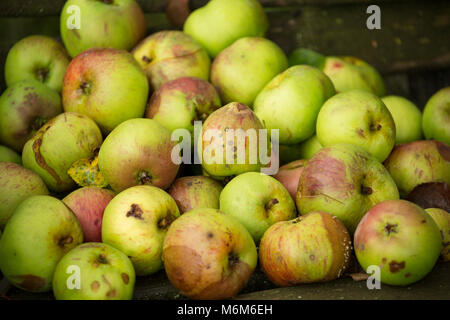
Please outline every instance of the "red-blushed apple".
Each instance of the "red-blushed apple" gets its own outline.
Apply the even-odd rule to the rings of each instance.
[[[101,242],[102,237],[101,236],[102,220],[104,211],[109,202],[110,202],[116,194],[110,190],[94,187],[84,187],[74,191],[61,200],[70,208],[77,218],[82,228],[85,242]]]
[[[295,204],[289,193],[281,182],[270,176],[257,172],[248,172],[239,175],[227,183],[220,195],[220,210],[226,214],[234,217],[249,231],[256,243],[258,243],[266,230],[273,224],[279,221],[290,220],[297,216]]]
[[[16,207],[28,197],[36,195],[48,195],[49,192],[44,182],[36,173],[17,164],[6,162],[0,162],[0,229],[3,229],[9,219],[13,214]]]
[[[298,188],[298,185],[301,173],[303,172],[303,169],[307,162],[307,160],[301,160],[297,160],[289,163],[280,167],[277,174],[276,173],[273,177],[283,184],[284,187],[286,188],[293,199],[295,201]]]
[[[442,247],[442,242],[439,229],[431,216],[418,206],[406,200],[387,200],[377,204],[368,211],[359,224],[354,235],[354,247],[357,259],[365,271],[370,266],[378,266],[380,270],[381,282],[392,285],[408,285],[418,281],[427,275],[433,268],[440,254]]]
[[[204,121],[210,114],[221,106],[220,98],[214,87],[207,81],[199,78],[191,77],[183,77],[167,82],[160,87],[152,96],[148,104],[145,117],[156,120],[171,131],[178,129],[186,129],[193,133],[194,129],[194,121]]]
[[[0,99],[0,141],[4,144],[17,151],[21,152],[25,144],[47,121],[61,113],[63,110],[61,103],[61,99],[58,93],[36,80],[29,79],[16,82],[5,90]]]
[[[304,283],[321,282],[330,281],[341,277],[349,265],[352,249],[350,236],[344,225],[333,215],[316,211],[289,221],[278,222],[271,226],[264,234],[259,247],[259,260],[263,271],[271,281],[280,286],[291,286]]]
[[[299,180],[299,186],[296,200],[297,208],[302,215],[312,211],[323,211],[337,216],[344,224],[350,233],[354,232],[360,220],[371,207],[384,200],[399,199],[399,194],[395,183],[384,166],[373,156],[356,145],[340,144],[320,149],[307,163]]]
[[[0,270],[12,285],[31,292],[43,292],[51,290],[54,270],[59,260],[71,249],[82,243],[83,235],[80,225],[73,213],[66,207],[62,201],[47,195],[38,195],[27,198],[17,207],[13,215],[5,227],[3,235],[0,240]]]
[[[424,183],[417,186],[410,192],[405,199],[414,203],[425,209],[430,208],[439,208],[444,210],[450,213],[450,185],[444,182],[441,183],[437,182],[431,182],[427,183]]]
[[[385,160],[389,155],[395,144],[396,132],[395,124],[391,114],[380,98],[373,94],[362,90],[352,90],[346,92],[340,93],[327,100],[321,108],[317,118],[316,130],[316,134],[320,144],[324,147],[340,143],[344,143],[357,145],[372,154],[381,162]]]
[[[168,231],[163,246],[163,260],[166,273],[170,281],[182,294],[194,299],[225,299],[237,295],[246,285],[257,264],[257,252],[255,244],[249,232],[235,219],[215,209],[207,208],[198,208],[183,214],[182,216],[173,222]]]
[[[442,243],[441,258],[442,256],[443,261],[450,261],[450,213],[444,210],[437,208],[429,208],[424,210],[433,218],[439,229],[441,235]]]
[[[98,164],[101,172],[114,191],[119,192],[133,186],[140,185],[152,185],[164,189],[168,188],[177,175],[179,165],[172,161],[172,153],[177,144],[171,140],[170,131],[166,128],[154,120],[150,119],[131,119],[122,123],[113,130],[106,138],[100,149],[98,157]]]
[[[70,57],[61,43],[54,39],[43,35],[31,35],[20,40],[9,50],[5,65],[5,82],[9,88],[15,83],[24,80],[35,80],[41,82],[49,88],[61,93],[64,74],[69,63]]]
[[[205,176],[187,176],[176,179],[167,192],[173,197],[176,202],[181,214],[197,208],[208,208],[219,209],[219,197],[223,187],[220,183],[213,179]]]
[[[450,185],[450,146],[439,141],[433,140],[422,140],[396,146],[384,163],[387,169],[397,185],[402,197],[406,197],[414,188],[420,184],[428,182],[444,182]]]
[[[49,189],[55,192],[64,192],[73,190],[76,184],[69,175],[68,171],[74,163],[82,159],[88,159],[92,158],[102,143],[103,139],[100,129],[93,120],[86,116],[78,113],[65,112],[52,119],[39,129],[33,137],[27,141],[23,149],[22,156],[23,166],[37,173],[44,181]]]
[[[450,145],[450,86],[441,89],[432,96],[428,101],[423,111],[422,128],[426,139],[433,139],[438,140]]]
[[[131,260],[138,276],[143,276],[152,274],[160,270],[164,266],[161,259],[163,242],[168,228],[173,221],[180,216],[179,210],[174,200],[168,193],[154,186],[134,186],[123,191],[114,197],[107,206],[104,212],[102,227],[102,242],[111,245],[125,253]]]
[[[55,269],[53,280],[53,291],[54,295],[57,300],[129,300],[132,298],[135,281],[135,272],[132,264],[129,258],[123,253],[117,249],[109,245],[102,243],[89,242],[80,245],[68,252],[58,263]],[[76,275],[80,278],[75,279]]]
[[[111,131],[119,124],[129,119],[143,117],[149,93],[149,87],[145,74],[128,51],[113,49],[96,49],[86,50],[74,58],[69,65],[65,74],[62,95],[63,106],[65,111],[82,113],[93,119],[105,134]]]
[[[163,84],[171,80],[184,77],[196,77],[207,81],[209,78],[211,61],[205,49],[187,34],[180,31],[172,30],[167,30],[154,33],[144,39],[133,49],[132,54],[147,75],[150,84],[153,90],[157,90]]]
[[[73,57],[86,50],[92,48],[112,48],[130,50],[141,39],[145,36],[147,24],[144,14],[138,3],[133,0],[99,0],[95,1],[85,0],[67,0],[61,12],[60,19],[60,29],[62,39],[70,55]]]

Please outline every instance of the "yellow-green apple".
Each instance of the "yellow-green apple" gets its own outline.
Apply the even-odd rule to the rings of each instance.
[[[278,171],[273,177],[283,184],[283,185],[289,193],[295,202],[300,176],[308,160],[299,159],[301,160],[296,160],[280,167]]]
[[[273,224],[279,221],[290,220],[296,217],[297,213],[294,201],[282,183],[270,176],[257,172],[248,172],[237,176],[230,181],[224,188],[220,195],[220,210],[226,214],[234,217],[247,229],[254,239],[255,243],[258,243],[266,230]]]
[[[112,199],[105,209],[102,224],[102,242],[109,244],[125,253],[131,260],[133,264],[137,275],[142,276],[153,274],[163,268],[163,264],[161,258],[164,238],[171,223],[180,216],[179,210],[174,199],[165,191],[153,186],[136,186],[124,190]]]
[[[36,134],[29,140],[25,144],[22,155],[23,166],[37,173],[44,181],[49,189],[56,192],[63,192],[72,190],[75,186],[75,182],[70,177],[67,172],[72,165],[78,160],[93,157],[95,152],[100,146],[103,140],[101,132],[95,122],[86,116],[78,113],[65,112],[50,120],[36,132]]]
[[[166,128],[154,120],[150,119],[130,119],[117,126],[106,138],[100,149],[98,157],[98,164],[101,172],[112,188],[117,192],[123,191],[127,188],[138,185],[152,185],[164,189],[168,188],[177,175],[179,165],[172,161],[172,153],[176,146],[174,141],[171,141],[170,131]]]
[[[12,86],[13,84],[22,80],[35,80],[44,84],[57,92],[61,92],[65,72],[70,60],[70,58],[65,49],[59,42],[54,39],[47,36],[39,35],[33,35],[22,39],[13,46],[8,53],[5,65],[5,80],[8,87]]]
[[[381,282],[392,285],[408,285],[418,281],[427,275],[433,268],[440,254],[442,247],[439,229],[431,216],[418,206],[406,200],[388,200],[377,204],[367,212],[359,224],[354,235],[354,246],[357,259],[365,271],[370,266],[378,266],[380,270]]]
[[[406,197],[414,188],[420,184],[428,182],[444,182],[450,185],[450,146],[439,141],[433,140],[422,140],[396,146],[384,163],[387,169],[397,185],[402,197]]]
[[[450,87],[446,87],[435,93],[428,101],[423,111],[422,126],[423,131],[426,138],[438,140],[450,145]]]
[[[51,290],[54,270],[59,260],[71,249],[82,243],[83,237],[81,228],[75,216],[60,200],[46,195],[37,195],[25,199],[16,209],[13,215],[5,227],[3,235],[0,240],[0,270],[12,285],[31,292],[43,292]]]
[[[147,24],[142,10],[136,1],[132,0],[98,0],[94,1],[86,0],[68,0],[65,4],[61,12],[60,19],[60,30],[62,39],[70,55],[73,57],[86,50],[92,48],[111,48],[129,50],[141,39],[145,36]]]
[[[169,228],[163,246],[163,260],[166,273],[170,281],[182,294],[194,299],[225,299],[237,295],[246,285],[257,264],[257,253],[255,244],[249,232],[234,218],[216,209],[206,208],[198,208],[183,214]]]
[[[311,137],[314,133],[316,129],[316,122],[318,113],[325,101],[335,94],[333,85],[329,78],[322,72],[319,69],[306,65],[291,67],[273,78],[262,90],[257,96],[254,102],[253,107],[254,112],[264,124],[267,129],[279,129],[279,142],[282,144],[297,144]]]
[[[300,48],[293,51],[289,58],[290,65],[308,64],[316,67],[322,70],[332,81],[337,92],[343,92],[357,89],[367,91],[379,96],[385,96],[385,86],[382,77],[376,69],[364,61],[358,58],[350,56],[324,56],[312,50]]]
[[[301,143],[300,144],[298,148],[299,150],[299,154],[300,158],[305,159],[310,159],[316,152],[322,148],[322,146],[319,141],[317,137],[317,135],[313,135],[312,137],[306,140]]]
[[[5,146],[1,145],[0,146],[0,162],[8,162],[15,163],[20,165],[22,164],[22,160],[20,155],[15,151]]]
[[[133,295],[135,280],[135,272],[132,264],[129,258],[123,253],[117,249],[109,245],[102,243],[91,242],[82,244],[68,252],[58,263],[55,269],[53,280],[53,291],[54,297],[58,300],[130,300]]]
[[[334,216],[324,212],[314,211],[292,220],[278,222],[271,226],[264,234],[259,247],[259,260],[263,271],[273,283],[279,286],[291,286],[304,283],[323,282],[330,281],[341,277],[349,265],[352,249],[350,236],[344,225]]]
[[[395,124],[391,114],[380,98],[373,94],[362,90],[353,90],[335,95],[325,102],[318,115],[316,129],[317,138],[322,146],[326,147],[334,144],[343,143],[353,144],[361,147],[373,155],[381,162],[385,160],[389,155],[395,144],[396,134]]]
[[[19,204],[30,196],[39,195],[45,195],[50,194],[42,179],[32,171],[24,168],[16,163],[4,162],[0,162],[0,229],[3,229],[16,208]]]
[[[178,129],[186,129],[193,133],[194,129],[194,121],[204,121],[210,114],[221,106],[220,99],[214,87],[208,82],[202,79],[193,77],[183,77],[167,82],[160,87],[152,96],[148,104],[145,116],[155,120],[163,125],[171,131]]]
[[[65,74],[62,95],[63,106],[65,111],[82,113],[93,119],[99,126],[103,133],[108,133],[125,120],[143,117],[145,110],[149,89],[145,74],[130,54],[124,50],[108,49],[91,49],[82,53],[73,59],[69,65]]]
[[[96,187],[83,187],[72,192],[62,199],[66,206],[68,206],[76,216],[80,224],[83,231],[83,237],[85,242],[101,242],[101,234],[102,222],[104,211],[109,202],[114,198],[115,193],[110,190]]]
[[[261,132],[264,127],[262,123],[250,108],[241,103],[233,102],[222,107],[213,112],[206,120],[203,124],[199,140],[197,144],[197,154],[202,160],[202,167],[208,174],[214,178],[222,179],[225,177],[236,175],[246,172],[260,170],[263,165],[261,162],[260,149],[266,147],[259,144]],[[270,146],[269,142],[267,148],[270,155]]]
[[[424,210],[432,217],[439,229],[442,241],[442,245],[441,256],[444,261],[450,261],[450,214],[446,211],[439,208],[429,208]]]
[[[181,214],[197,208],[210,208],[219,209],[219,197],[223,187],[219,182],[211,178],[204,176],[187,176],[176,179],[167,192],[173,197],[176,202]]]
[[[422,139],[422,114],[415,104],[403,97],[391,95],[392,96],[386,96],[381,99],[390,112],[394,121],[396,129],[396,144],[407,143]]]
[[[16,82],[6,89],[0,98],[0,141],[7,146],[19,152],[21,152],[27,140],[33,136],[34,134],[44,123],[62,112],[61,98],[57,92],[36,80],[29,79]]]
[[[350,233],[354,232],[359,222],[366,212],[376,204],[384,200],[399,199],[399,193],[394,181],[384,166],[373,156],[356,145],[344,144],[339,144],[321,149],[309,160],[304,168],[299,180],[299,186],[296,200],[297,208],[302,215],[312,211],[323,211],[337,216],[344,224]]]
[[[189,15],[184,25],[184,32],[188,34],[198,41],[208,52],[211,57],[215,57],[224,49],[240,38],[253,36],[258,37],[264,36],[269,26],[267,17],[260,3],[256,0],[212,0],[205,6],[196,10]]]
[[[238,102],[251,106],[258,94],[270,80],[283,71],[288,67],[287,58],[279,46],[268,39],[256,37],[246,37],[238,40],[225,49],[215,58],[211,68],[211,81],[218,91],[223,103]]]
[[[440,208],[450,213],[450,185],[444,182],[429,182],[427,183],[423,183],[417,186],[407,195],[406,200],[410,201],[416,204],[425,209],[430,208]]]
[[[132,53],[134,57],[146,74],[150,84],[153,90],[157,90],[163,84],[171,80],[184,77],[196,77],[207,81],[209,78],[211,61],[205,49],[201,46],[192,38],[188,35],[180,31],[170,30],[168,31],[161,31],[153,34],[144,39],[133,49]]]

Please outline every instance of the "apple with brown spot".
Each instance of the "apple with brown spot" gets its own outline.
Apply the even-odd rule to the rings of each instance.
[[[307,162],[307,160],[299,159],[301,160],[296,160],[280,167],[277,174],[276,173],[273,177],[283,184],[283,186],[287,189],[294,201],[295,201],[300,177]]]
[[[271,226],[264,234],[259,247],[259,255],[261,268],[271,281],[280,286],[291,286],[304,283],[323,282],[334,280],[342,276],[349,265],[352,249],[350,236],[344,225],[335,217],[330,214],[316,211],[289,221],[281,221]]]
[[[405,197],[417,186],[423,183],[432,182],[444,182],[450,185],[450,146],[442,142],[435,140],[422,140],[396,146],[384,163],[385,166],[397,185],[401,196]]]
[[[70,208],[77,218],[82,228],[85,242],[101,242],[101,236],[102,220],[104,211],[109,202],[110,202],[116,194],[110,190],[94,187],[84,187],[74,191],[65,197],[62,201]]]
[[[406,200],[388,200],[377,204],[367,212],[359,224],[354,235],[354,246],[357,259],[364,270],[373,265],[380,268],[381,283],[393,285],[408,285],[418,281],[426,276],[433,268],[440,254],[442,247],[442,242],[439,229],[431,216],[418,206]]]
[[[163,259],[166,273],[170,281],[182,294],[194,299],[225,299],[237,295],[246,285],[257,264],[257,253],[255,244],[249,232],[235,219],[216,209],[204,208],[199,208],[184,214],[172,223],[165,238],[163,248]]]
[[[135,272],[131,261],[126,255],[117,249],[107,244],[101,243],[89,242],[78,246],[70,251],[61,259],[56,267],[53,278],[53,291],[54,295],[57,300],[129,300],[132,298],[135,281]],[[75,275],[80,276],[76,281]]]
[[[450,213],[450,185],[444,182],[427,182],[429,183],[424,183],[417,186],[410,192],[406,198],[406,200],[410,201],[416,204],[425,209],[430,208],[439,208],[444,210]]]
[[[181,177],[174,182],[168,191],[169,194],[173,197],[177,204],[181,214],[197,208],[210,208],[219,209],[219,197],[223,187],[220,183],[215,180],[205,176],[189,176],[185,177]]]

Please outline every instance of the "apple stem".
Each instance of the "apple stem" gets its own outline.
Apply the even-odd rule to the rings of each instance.
[[[37,79],[41,82],[45,82],[46,79],[48,75],[48,70],[44,68],[40,68],[36,70],[36,75]]]
[[[146,185],[151,185],[152,183],[152,177],[146,171],[142,171],[138,174],[138,178],[141,184]]]
[[[59,242],[59,245],[62,247],[67,244],[71,244],[73,241],[73,237],[71,236],[66,236],[68,237],[61,238]]]

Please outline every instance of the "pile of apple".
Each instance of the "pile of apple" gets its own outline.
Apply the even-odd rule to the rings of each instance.
[[[42,35],[28,36],[11,47],[5,64],[6,89],[0,97],[0,214],[0,272],[14,286],[32,292],[52,291],[57,299],[132,299],[135,281],[164,269],[171,283],[185,296],[196,299],[225,299],[236,295],[244,288],[258,264],[271,281],[280,286],[334,280],[346,274],[354,251],[361,267],[379,266],[383,284],[407,285],[426,277],[439,259],[450,260],[450,138],[450,86],[433,95],[422,112],[404,97],[386,96],[382,78],[374,68],[358,58],[327,56],[305,49],[295,50],[288,59],[276,43],[264,38],[269,25],[264,10],[257,0],[214,0],[189,14],[182,31],[161,31],[146,37],[146,19],[135,0],[68,0],[61,14],[61,34],[64,44]],[[235,159],[243,155],[244,163],[225,163],[182,164],[172,161],[179,142],[171,134],[182,128],[194,137],[196,121],[202,121],[199,144],[192,143],[193,153],[202,154],[207,150],[219,151],[234,145],[234,140],[217,143],[207,134],[212,130],[225,137],[229,130],[278,130],[279,153],[273,152],[269,162],[285,164],[274,176],[262,174],[263,160],[250,163],[248,143],[240,155],[233,146]]]

